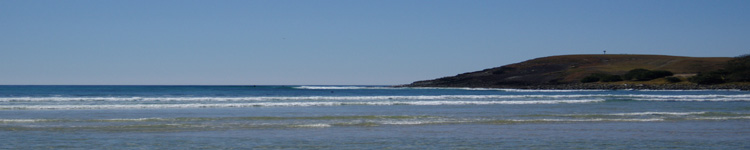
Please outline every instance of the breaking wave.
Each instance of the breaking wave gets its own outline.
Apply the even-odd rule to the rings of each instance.
[[[448,90],[490,90],[510,92],[582,92],[603,91],[609,91],[607,90],[588,90],[584,89],[578,90],[566,90],[544,89],[517,89],[495,88],[474,88],[452,87],[398,87],[376,86],[298,86],[292,88],[299,89],[322,90],[351,90],[372,89],[376,89],[380,90],[387,89],[434,89],[441,90],[439,89]]]
[[[605,94],[590,94],[586,95],[434,95],[412,96],[316,96],[268,97],[4,97],[0,98],[0,102],[42,102],[46,101],[53,102],[76,101],[215,101],[219,102],[224,101],[254,101],[307,100],[454,100],[477,99],[541,99],[543,100],[548,99],[552,100],[557,99],[630,99],[638,101],[750,101],[750,94],[734,95],[644,95],[627,95]]]
[[[296,107],[319,106],[361,105],[483,105],[506,104],[552,104],[575,103],[585,103],[604,102],[604,100],[543,100],[539,101],[381,101],[359,102],[266,102],[244,103],[211,103],[207,104],[201,103],[179,104],[115,104],[93,105],[8,105],[0,106],[0,109],[144,109],[167,108],[214,108],[237,107]]]
[[[686,115],[691,115],[704,114],[707,112],[634,112],[632,113],[617,113],[611,114],[609,115],[627,116],[634,116],[651,115],[675,115],[679,116]]]
[[[302,89],[321,90],[346,90],[365,89],[405,89],[403,88],[392,87],[376,86],[299,86],[297,87],[293,87],[293,88],[298,89]]]

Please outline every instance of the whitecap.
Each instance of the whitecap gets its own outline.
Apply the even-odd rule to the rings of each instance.
[[[377,86],[297,86],[299,87],[294,87],[292,88],[299,89],[303,89],[322,90],[344,90],[363,89],[402,89],[400,88],[391,87]]]
[[[702,117],[692,118],[690,119],[699,120],[726,120],[743,119],[750,119],[750,116],[737,116],[735,117]]]
[[[544,89],[495,89],[497,90],[509,92],[589,92],[606,91],[610,91],[608,90],[596,90],[590,89],[592,90],[587,89],[573,90],[568,90]]]
[[[609,115],[628,116],[632,116],[649,115],[677,115],[675,116],[691,115],[704,114],[707,112],[635,112],[631,113],[617,113],[609,114]]]
[[[45,119],[0,119],[0,123],[25,123],[40,122],[44,122],[49,121],[51,120]]]
[[[506,99],[529,98],[556,99],[554,98],[572,98],[591,97],[597,95],[420,95],[418,96],[307,96],[285,97],[20,97],[0,98],[0,102],[54,102],[77,101],[215,101],[219,102],[224,101],[262,101],[285,100],[389,100],[393,99],[408,100],[429,100],[452,99]]]
[[[306,128],[324,128],[331,127],[331,125],[329,124],[302,124],[298,125],[290,125],[291,127]]]
[[[121,122],[127,122],[134,121],[132,122],[149,121],[164,121],[168,119],[158,118],[119,118],[115,119],[102,119],[98,121],[104,121]]]
[[[662,118],[655,118],[635,119],[608,119],[598,118],[594,118],[592,119],[520,119],[512,120],[510,121],[523,122],[647,122],[664,121],[664,119]]]
[[[0,109],[145,109],[168,108],[215,108],[238,107],[296,107],[319,106],[359,105],[482,105],[505,104],[553,104],[576,103],[585,103],[604,102],[604,100],[597,99],[595,100],[548,100],[526,101],[380,101],[358,102],[264,102],[242,103],[225,103],[205,104],[201,103],[181,104],[119,104],[97,105],[22,105],[0,106]]]
[[[426,95],[404,96],[309,96],[270,96],[230,97],[6,97],[0,98],[0,102],[55,102],[78,101],[84,102],[93,101],[110,101],[114,102],[121,101],[137,102],[154,101],[214,101],[218,102],[231,101],[268,101],[291,100],[295,101],[304,100],[395,100],[446,100],[475,99],[555,99],[586,98],[629,99],[640,101],[713,101],[717,102],[736,101],[750,101],[750,94],[730,95],[656,95],[634,94],[619,95],[609,94],[585,94],[581,95]]]

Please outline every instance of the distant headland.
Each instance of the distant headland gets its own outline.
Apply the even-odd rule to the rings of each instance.
[[[684,89],[729,89],[750,90],[750,54],[736,57],[692,57],[657,55],[608,55],[568,55],[552,56],[533,59],[518,63],[445,77],[431,80],[417,81],[399,87],[462,87],[540,89],[671,89],[675,90]]]

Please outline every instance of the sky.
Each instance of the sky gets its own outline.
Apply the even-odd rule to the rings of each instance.
[[[600,54],[605,50],[610,54],[649,54],[706,57],[732,57],[750,53],[750,1],[746,0],[540,0],[447,0],[231,0],[215,1],[193,0],[71,0],[67,1],[45,0],[1,0],[0,5],[0,85],[395,85],[448,76],[510,64],[544,56],[575,54]]]

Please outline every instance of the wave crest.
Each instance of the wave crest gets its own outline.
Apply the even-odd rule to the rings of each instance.
[[[201,103],[181,104],[120,104],[98,105],[12,105],[0,106],[0,109],[83,109],[145,109],[168,108],[216,108],[239,107],[297,107],[320,106],[362,105],[488,105],[503,104],[507,105],[522,104],[552,104],[575,103],[585,103],[604,102],[604,100],[542,100],[540,101],[381,101],[359,102],[266,102],[244,103],[225,103],[205,104]]]

